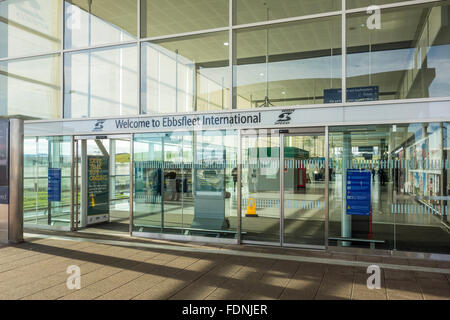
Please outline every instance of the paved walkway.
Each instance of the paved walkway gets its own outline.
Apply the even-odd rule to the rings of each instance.
[[[40,235],[27,235],[25,244],[0,246],[0,299],[296,299],[450,299],[450,262],[416,260],[400,258],[335,254],[324,252],[243,246],[217,245],[152,241],[130,242],[74,238],[74,242],[64,238]],[[368,276],[366,271],[369,264],[378,264],[381,268],[381,289],[368,290],[366,283]],[[65,272],[70,265],[78,265],[81,271],[81,290],[69,290],[65,284],[69,275]]]

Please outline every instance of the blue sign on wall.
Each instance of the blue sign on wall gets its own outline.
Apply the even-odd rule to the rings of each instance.
[[[57,168],[49,168],[48,171],[48,201],[53,201],[57,202],[61,201],[61,169]]]
[[[348,169],[347,172],[346,199],[346,203],[347,207],[346,213],[350,215],[370,215],[371,207],[371,172],[367,170],[352,170]]]
[[[361,87],[347,88],[347,101],[350,102],[373,101],[379,100],[379,86],[369,86],[365,87]],[[324,89],[324,103],[338,103],[342,102],[342,89]]]

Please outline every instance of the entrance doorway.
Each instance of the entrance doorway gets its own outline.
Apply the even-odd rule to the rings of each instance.
[[[130,203],[131,141],[131,135],[121,135],[111,136],[74,136],[74,205],[73,226],[74,230],[101,233],[120,233],[129,234],[131,212]]]
[[[285,246],[319,248],[325,248],[326,220],[326,180],[329,176],[325,166],[326,158],[326,148],[325,133],[323,128],[306,128],[304,129],[276,130],[246,130],[241,134],[242,155],[241,179],[242,187],[241,191],[242,201],[242,239],[244,243],[261,243]]]

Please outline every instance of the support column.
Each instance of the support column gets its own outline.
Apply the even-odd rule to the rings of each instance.
[[[109,196],[110,204],[114,201],[116,193],[116,144],[116,140],[110,138],[109,143],[109,177],[110,181],[109,186]]]
[[[24,145],[23,120],[17,119],[10,119],[0,121],[0,217],[0,243],[18,243],[23,241],[23,164],[24,160],[23,155],[24,151],[23,147]]]

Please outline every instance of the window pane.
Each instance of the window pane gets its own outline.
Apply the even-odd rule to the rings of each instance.
[[[359,8],[366,7],[373,5],[383,5],[387,4],[398,3],[407,1],[411,1],[409,0],[347,0],[346,4],[346,8],[349,9]]]
[[[66,54],[64,63],[65,65],[65,86],[64,117],[69,118],[94,117],[138,114],[138,106],[137,97],[138,93],[137,84],[137,49],[135,44],[111,49],[98,49]]]
[[[74,0],[70,1],[65,1],[65,48],[84,47],[108,43],[113,43],[130,41],[136,38],[137,34],[137,0],[123,0],[119,1],[113,0],[97,0],[93,1],[81,0]]]
[[[228,6],[229,0],[141,0],[141,29],[143,38],[194,31],[224,27],[229,24],[228,17],[229,11]]]
[[[329,18],[279,26],[237,31],[236,36],[237,63],[235,67],[237,80],[234,84],[237,96],[232,108],[253,108],[265,106],[278,106],[312,104],[324,103],[324,93],[326,89],[336,89],[341,88],[341,51],[340,46],[341,38],[340,17]]]
[[[65,136],[58,137],[28,137],[24,139],[24,197],[23,201],[24,211],[24,225],[44,225],[69,227],[71,207],[70,203],[71,185],[71,137]],[[60,201],[53,201],[49,201],[48,178],[50,169],[57,174],[61,173],[61,187],[60,194],[53,192],[54,200],[60,195]]]
[[[235,24],[243,24],[271,20],[300,16],[315,14],[340,10],[341,8],[341,0],[259,0],[235,0],[236,13]]]
[[[0,58],[18,56],[30,55],[39,53],[59,50],[61,45],[60,10],[60,1],[37,0],[31,1],[20,1],[6,0],[0,2]]]
[[[215,110],[228,109],[230,79],[229,74],[229,61],[228,32],[220,32],[200,36],[183,38],[154,43],[142,43],[142,108],[144,113],[166,113]]]
[[[236,238],[237,218],[235,205],[237,193],[233,177],[237,161],[237,132],[233,130],[217,130],[219,131],[174,132],[135,134],[134,139],[134,193],[133,230],[140,232],[176,234],[190,236],[201,236],[227,238]]]
[[[60,55],[51,55],[35,58],[13,60],[0,62],[0,115],[21,115],[31,117],[46,119],[57,118],[61,118],[60,85],[61,76],[60,69]]]
[[[450,88],[449,76],[450,72],[450,26],[446,19],[449,13],[449,1],[439,5],[424,5],[398,9],[382,10],[380,29],[369,29],[367,20],[369,16],[365,13],[349,15],[347,23],[347,53],[347,90],[364,87],[369,87],[380,93],[373,95],[371,100],[402,99],[449,96]],[[358,95],[348,94],[349,101],[357,101]]]
[[[329,234],[330,244],[366,248],[370,247],[369,241],[376,241],[374,245],[376,249],[396,250],[420,252],[450,253],[450,235],[443,226],[448,225],[449,162],[447,157],[448,123],[414,123],[416,124],[375,125],[356,127],[340,127],[330,128],[329,145],[330,157],[330,193]],[[342,238],[352,238],[352,241],[343,241]],[[365,175],[366,179],[359,179]]]

